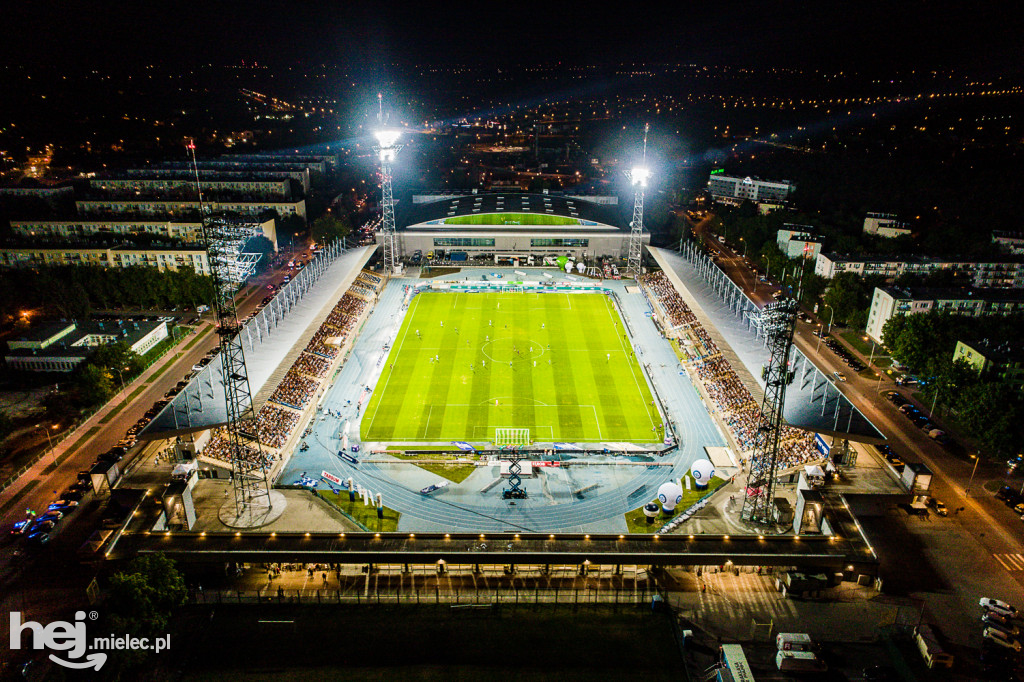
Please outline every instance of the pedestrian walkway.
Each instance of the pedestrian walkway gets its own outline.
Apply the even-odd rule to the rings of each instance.
[[[166,366],[177,361],[184,348],[202,335],[210,326],[207,322],[201,322],[192,333],[184,336],[159,359],[145,370],[119,393],[78,426],[59,443],[54,445],[51,452],[37,461],[0,492],[0,509],[4,508],[7,503],[17,498],[32,482],[45,477],[55,461],[59,467],[76,451],[86,448],[97,436],[101,435],[110,415],[118,413],[125,407],[125,399],[117,400],[117,396],[130,396],[138,389],[146,386],[156,377],[162,374]]]
[[[1024,554],[1018,553],[996,553],[992,556],[1008,571],[1024,571]]]
[[[707,632],[720,638],[738,641],[752,641],[765,638],[779,632],[806,632],[818,641],[860,641],[873,638],[877,625],[894,619],[897,607],[872,600],[878,594],[872,589],[845,582],[828,591],[828,597],[818,600],[795,600],[786,597],[776,588],[776,575],[762,574],[751,568],[712,567],[691,571],[670,570],[669,603],[680,611],[681,617],[697,624]]]

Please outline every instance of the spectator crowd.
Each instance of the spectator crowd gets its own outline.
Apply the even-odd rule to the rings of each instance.
[[[659,271],[643,276],[642,281],[665,311],[674,326],[688,326],[688,335],[696,339],[701,350],[691,357],[690,362],[711,401],[743,452],[754,449],[760,418],[760,407],[708,333],[702,326],[663,273]],[[783,425],[780,440],[778,471],[822,458],[813,444],[813,433]]]
[[[261,444],[275,449],[283,447],[291,433],[300,420],[300,413],[267,404],[258,413],[255,420],[244,420],[240,426],[242,432],[252,435],[258,435]]]
[[[275,450],[282,448],[298,425],[303,411],[314,398],[340,351],[340,346],[352,331],[369,303],[346,291],[327,319],[314,334],[313,338],[291,367],[254,420],[245,420],[239,425],[242,433],[259,441],[262,445]],[[217,429],[200,454],[229,464],[233,463],[237,454],[233,453],[225,429]],[[262,453],[247,445],[239,447],[240,456],[268,470],[280,456],[268,451]],[[382,279],[367,272],[359,276],[370,286],[380,284]],[[365,290],[367,286],[357,285]]]

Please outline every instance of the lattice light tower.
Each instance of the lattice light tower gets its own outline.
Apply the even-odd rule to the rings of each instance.
[[[383,112],[382,94],[378,94],[379,104],[378,122],[379,128],[373,133],[379,144],[373,148],[378,155],[381,167],[382,209],[382,233],[384,272],[389,275],[394,274],[398,268],[398,255],[392,187],[392,165],[402,147],[397,143],[401,133],[397,130],[386,128],[387,120]]]
[[[635,279],[639,280],[641,273],[644,194],[647,182],[651,175],[646,166],[646,157],[647,135],[649,131],[649,124],[645,125],[642,164],[639,166],[625,172],[635,190],[635,196],[633,218],[630,224],[631,232],[628,246],[627,273]]]
[[[242,422],[255,419],[251,388],[249,383],[234,296],[241,285],[253,272],[261,255],[242,251],[246,242],[261,231],[250,222],[231,220],[211,215],[204,204],[196,161],[194,141],[187,146],[191,153],[201,217],[201,233],[213,279],[215,294],[213,304],[218,323],[219,346],[226,405],[228,442],[232,466],[232,479],[235,507],[234,526],[258,525],[260,518],[265,516],[271,507],[269,483],[259,440],[243,435]]]
[[[765,389],[746,486],[745,494],[740,514],[742,519],[761,526],[769,526],[773,523],[774,495],[779,457],[779,443],[781,430],[783,426],[783,413],[786,387],[789,381],[788,360],[792,344],[797,308],[796,300],[786,298],[766,305],[759,315],[758,323],[771,355],[764,371]]]

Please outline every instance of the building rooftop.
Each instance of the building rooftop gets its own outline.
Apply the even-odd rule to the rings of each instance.
[[[6,355],[21,357],[29,356],[40,357],[85,357],[99,344],[81,344],[90,335],[115,337],[110,340],[123,341],[130,346],[136,343],[155,329],[167,323],[160,321],[94,321],[87,321],[62,321],[47,323],[31,330],[23,338],[11,339],[13,341],[33,341],[42,342],[65,328],[69,324],[75,324],[75,329],[44,349],[14,349]]]
[[[987,338],[975,341],[960,341],[965,345],[982,355],[987,359],[999,364],[1024,362],[1024,345],[1015,340],[994,340]]]
[[[12,342],[33,342],[40,343],[45,341],[64,330],[70,325],[75,324],[74,321],[62,320],[55,321],[45,321],[34,325],[20,334],[7,339]]]
[[[972,299],[995,302],[1002,301],[1024,301],[1024,291],[1014,290],[962,287],[882,287],[881,289],[894,298],[914,300],[961,300]]]
[[[403,230],[415,226],[418,230],[431,228],[447,231],[485,226],[492,228],[496,223],[505,231],[516,231],[528,227],[535,229],[550,229],[554,231],[606,229],[629,231],[616,207],[594,203],[581,198],[517,192],[469,194],[407,206],[400,212],[397,223]],[[482,217],[494,214],[493,222]]]

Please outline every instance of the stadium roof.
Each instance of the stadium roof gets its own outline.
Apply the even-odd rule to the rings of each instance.
[[[576,197],[510,192],[506,193],[486,193],[449,197],[427,203],[413,204],[400,213],[398,223],[401,229],[435,229],[447,231],[462,228],[473,228],[482,225],[497,225],[509,231],[526,227],[533,229],[549,227],[563,231],[567,228],[574,230],[614,230],[628,231],[615,207],[599,204]],[[520,214],[537,216],[537,221],[515,223],[516,219],[502,217]],[[553,224],[541,222],[545,216],[568,219]],[[481,217],[488,215],[496,216],[494,222],[488,222]],[[475,216],[480,216],[482,221],[462,222]]]
[[[728,300],[704,280],[690,262],[681,255],[665,249],[651,248],[650,252],[663,268],[670,279],[678,280],[677,290],[700,320],[705,315],[711,327],[707,330],[723,351],[728,351],[733,368],[742,378],[745,373],[755,384],[745,384],[755,398],[765,390],[761,371],[769,356],[763,341],[750,327],[749,318],[736,315]],[[851,403],[848,397],[830,381],[831,371],[818,368],[813,359],[806,357],[794,344],[792,368],[795,372],[795,380],[787,386],[784,416],[786,423],[795,427],[860,442],[881,443],[886,439],[876,426]],[[744,297],[744,301],[752,308],[761,309]]]
[[[375,246],[352,249],[341,254],[336,259],[270,330],[266,318],[257,314],[242,329],[246,368],[257,412],[290,367],[290,360],[294,360],[372,255]],[[228,422],[223,388],[222,367],[219,359],[203,368],[139,434],[139,440],[167,438],[177,435],[222,426]],[[285,295],[289,287],[298,289],[299,277],[278,292],[277,297]]]

